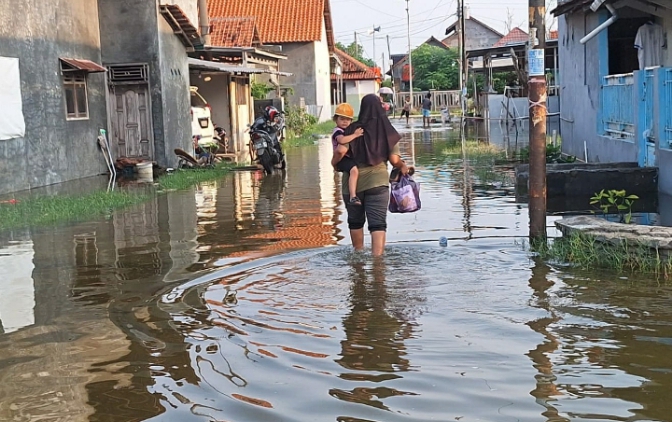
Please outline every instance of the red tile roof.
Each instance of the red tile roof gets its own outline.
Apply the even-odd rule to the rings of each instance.
[[[334,54],[338,57],[342,64],[342,80],[372,80],[379,79],[374,70],[374,69],[360,62],[340,49],[335,49]],[[336,75],[332,72],[331,77],[332,80],[336,80]]]
[[[250,47],[260,43],[260,37],[256,26],[254,17],[220,17],[209,20],[212,27],[211,34],[211,45],[219,47]]]
[[[512,44],[520,43],[528,41],[529,35],[518,27],[514,28],[505,36],[496,43],[495,43],[493,47],[503,47]]]
[[[265,44],[277,44],[320,41],[322,37],[323,21],[327,34],[327,40],[331,50],[333,50],[333,28],[329,0],[208,0],[208,10],[210,18],[254,17],[259,33],[261,42]]]

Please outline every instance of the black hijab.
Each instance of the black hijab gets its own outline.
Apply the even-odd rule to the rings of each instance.
[[[389,120],[378,96],[374,94],[369,94],[362,98],[359,119],[351,124],[345,131],[345,135],[352,134],[359,127],[363,128],[364,132],[363,136],[355,140],[350,143],[350,149],[353,159],[358,163],[367,164],[372,166],[377,165],[388,160],[389,153],[396,144],[400,141],[401,137]]]

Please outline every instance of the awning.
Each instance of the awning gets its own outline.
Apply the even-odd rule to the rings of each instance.
[[[182,9],[177,5],[160,5],[160,12],[164,17],[173,30],[174,33],[178,36],[185,47],[190,48],[199,48],[203,47],[203,42],[198,30],[191,22]]]
[[[255,68],[209,61],[192,58],[188,58],[188,63],[190,68],[211,71],[215,71],[234,74],[236,73],[253,74],[272,74],[282,76],[291,76],[291,73],[283,72],[260,68]]]
[[[106,72],[108,70],[100,65],[92,61],[83,59],[63,58],[58,58],[61,62],[61,70],[65,72],[72,71],[82,71],[92,73]]]

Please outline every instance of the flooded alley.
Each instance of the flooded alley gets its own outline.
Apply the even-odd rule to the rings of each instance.
[[[453,131],[404,131],[401,154],[418,169],[415,179],[421,183],[422,211],[412,214],[389,214],[388,251],[381,261],[351,250],[339,181],[330,164],[332,148],[328,138],[314,146],[289,150],[287,171],[265,177],[262,172],[236,171],[217,181],[155,197],[147,203],[89,222],[0,233],[0,405],[1,421],[339,421],[343,422],[450,421],[672,421],[672,326],[672,286],[652,279],[549,265],[531,258],[525,248],[528,226],[527,206],[516,201],[511,167],[496,164],[491,157],[463,155]],[[448,248],[438,245],[441,235],[449,239]],[[551,227],[555,217],[548,217],[549,235],[558,234]]]

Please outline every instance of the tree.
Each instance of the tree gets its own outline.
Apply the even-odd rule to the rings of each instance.
[[[372,59],[365,58],[362,56],[363,48],[360,44],[356,44],[353,42],[346,46],[340,42],[337,42],[335,46],[357,60],[370,67],[372,67],[375,65]]]
[[[442,90],[453,90],[459,88],[459,64],[458,66],[459,55],[456,49],[445,49],[440,47],[423,44],[412,52],[413,74],[414,89],[416,88],[423,91],[431,89]]]

